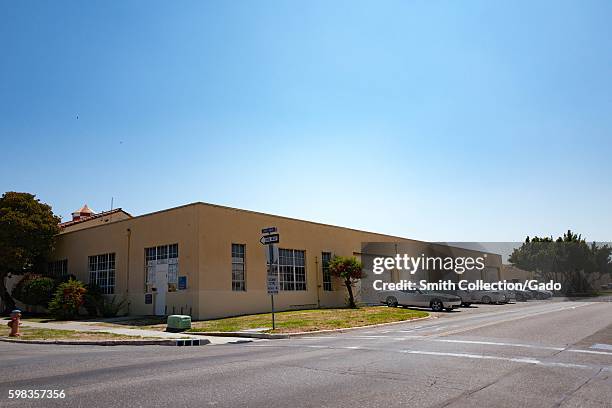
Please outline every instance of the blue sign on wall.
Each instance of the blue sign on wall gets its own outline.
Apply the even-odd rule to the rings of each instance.
[[[187,286],[187,276],[179,276],[178,279],[178,290],[186,290]]]
[[[147,293],[146,295],[145,293],[145,304],[152,304],[153,302],[153,297],[151,293]]]

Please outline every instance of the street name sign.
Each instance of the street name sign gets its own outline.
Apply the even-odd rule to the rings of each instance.
[[[269,234],[277,232],[277,228],[275,227],[268,227],[261,230],[262,234]]]

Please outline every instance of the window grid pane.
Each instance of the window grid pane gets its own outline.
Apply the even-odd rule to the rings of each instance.
[[[231,250],[232,264],[232,291],[246,291],[245,276],[245,244],[232,244]]]
[[[323,284],[323,291],[333,291],[332,284],[332,278],[329,269],[329,263],[331,260],[331,252],[322,252],[322,258],[321,256],[322,262]]]
[[[168,245],[157,246],[157,260],[164,260],[168,259]]]
[[[279,249],[279,282],[280,290],[287,291],[298,291],[306,290],[305,252],[304,250]]]
[[[173,244],[168,246],[168,258],[172,259],[177,258],[178,258],[178,244]]]
[[[67,265],[68,259],[64,259],[62,260],[54,261],[48,263],[47,275],[52,277],[57,278],[68,275],[67,269]]]
[[[100,287],[101,292],[104,294],[113,294],[115,285],[115,253],[105,254],[90,256],[88,259],[90,284],[94,284]]]
[[[144,266],[145,274],[145,291],[150,292],[155,286],[155,265],[160,264],[168,264],[168,291],[172,292],[176,291],[178,284],[178,277],[179,273],[178,258],[179,251],[177,242],[174,244],[161,245],[153,247],[145,248],[144,252],[145,256],[145,262]]]

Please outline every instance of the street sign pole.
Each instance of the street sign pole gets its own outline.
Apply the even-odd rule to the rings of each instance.
[[[280,237],[275,226],[262,229],[261,231],[263,235],[260,240],[263,245],[268,245],[268,265],[267,288],[271,298],[272,329],[275,330],[275,317],[274,294],[277,294],[279,289],[278,280],[278,276],[275,272],[275,266],[276,262],[275,257],[275,247],[273,246],[280,242]]]
[[[269,244],[268,246],[269,250],[269,258],[270,260],[269,265],[269,275],[273,276],[274,272],[274,251],[273,244]],[[271,293],[271,306],[272,322],[273,330],[275,330],[275,320],[274,299],[274,293]]]

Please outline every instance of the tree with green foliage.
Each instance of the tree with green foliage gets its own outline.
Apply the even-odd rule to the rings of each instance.
[[[54,215],[50,206],[39,201],[32,193],[6,192],[0,198],[0,297],[5,307],[5,311],[14,309],[15,303],[6,286],[6,278],[15,275],[20,275],[30,272],[42,272],[46,266],[48,256],[53,250],[55,238],[59,231],[60,218]]]
[[[362,263],[354,257],[344,257],[336,256],[329,262],[329,271],[331,275],[342,279],[347,289],[349,298],[348,301],[350,308],[356,308],[353,292],[353,287],[358,281],[366,276],[364,272]]]
[[[41,306],[46,308],[53,297],[58,282],[52,278],[33,274],[26,274],[15,287],[12,292],[11,296],[27,305],[34,306]]]
[[[49,311],[58,319],[71,319],[78,316],[80,307],[84,305],[85,297],[87,290],[82,282],[74,279],[68,281],[60,284],[57,288],[53,298],[49,304]]]
[[[567,294],[592,292],[596,289],[593,284],[602,277],[607,275],[612,277],[612,248],[608,245],[599,245],[594,242],[589,245],[583,237],[568,230],[568,232],[555,240],[551,237],[539,237],[527,238],[521,247],[515,249],[509,258],[510,262],[519,268],[534,272],[539,279],[545,281],[552,280],[562,284],[562,291]]]

